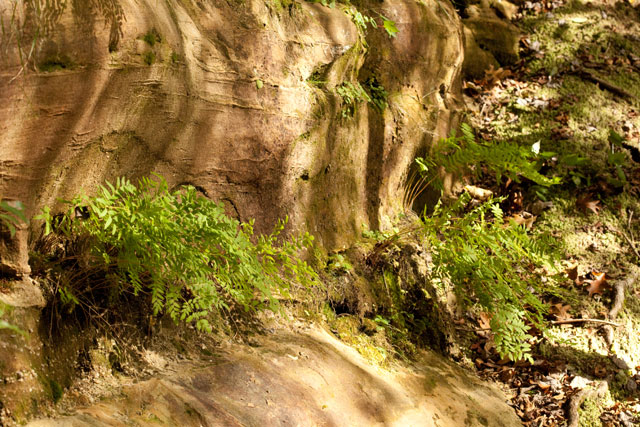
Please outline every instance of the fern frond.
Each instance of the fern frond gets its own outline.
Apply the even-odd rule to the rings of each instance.
[[[167,314],[174,320],[189,320],[206,329],[211,326],[201,318],[206,314],[227,306],[226,299],[250,308],[278,307],[273,290],[287,291],[291,278],[300,279],[303,285],[312,285],[318,282],[315,272],[298,258],[299,252],[311,244],[312,238],[308,235],[278,239],[285,222],[277,224],[273,234],[264,238],[258,237],[259,244],[255,244],[252,223],[241,223],[227,216],[223,205],[200,196],[194,187],[186,186],[172,193],[163,178],[143,178],[136,187],[125,179],[103,185],[95,197],[80,196],[66,203],[69,207],[68,213],[58,222],[56,230],[68,237],[83,236],[90,240],[97,266],[106,270],[115,269],[113,276],[117,278],[117,294],[128,291],[136,296],[150,294],[153,315]],[[91,303],[75,299],[73,291],[84,284],[73,283],[69,292],[63,295],[70,306]],[[49,226],[54,222],[49,209],[43,211],[41,217]],[[87,218],[76,218],[75,211],[82,208]]]
[[[480,165],[485,166],[495,177],[498,182],[505,176],[518,183],[522,177],[542,186],[550,186],[560,183],[560,178],[556,177],[550,178],[539,173],[538,155],[529,149],[515,144],[505,142],[489,143],[476,143],[472,128],[464,122],[461,126],[462,137],[453,136],[440,140],[433,148],[430,159],[419,159],[420,162],[429,164],[432,171],[442,166],[447,172],[459,175],[470,173],[477,176],[481,171]]]
[[[530,266],[549,266],[554,264],[555,253],[549,239],[543,236],[532,238],[524,227],[511,222],[505,224],[499,204],[500,199],[490,200],[466,212],[464,210],[472,196],[465,192],[459,199],[447,208],[439,202],[432,216],[424,218],[424,228],[430,242],[434,264],[432,275],[440,283],[447,281],[454,285],[454,289],[461,300],[471,304],[476,302],[486,311],[495,314],[491,324],[497,349],[501,356],[516,360],[528,357],[527,329],[524,319],[542,328],[542,314],[546,311],[546,307],[539,297],[543,290],[537,276],[530,272]]]

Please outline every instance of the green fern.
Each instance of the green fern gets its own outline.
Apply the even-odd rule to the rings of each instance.
[[[425,169],[435,172],[438,167],[443,167],[447,172],[461,175],[470,173],[478,177],[482,171],[482,166],[495,176],[496,181],[500,182],[503,176],[519,183],[522,177],[542,186],[548,186],[560,183],[560,178],[556,177],[550,178],[539,173],[539,165],[537,154],[530,149],[506,142],[488,143],[476,141],[471,126],[462,123],[461,130],[462,136],[458,137],[453,134],[448,138],[440,140],[433,148],[431,155],[429,159],[420,158],[416,160],[422,163]]]
[[[361,35],[365,35],[368,27],[375,29],[382,27],[390,38],[396,37],[399,31],[394,21],[378,13],[378,15],[383,24],[379,25],[375,17],[363,14],[353,6],[347,6],[344,10],[347,15],[349,15],[356,26]],[[330,7],[326,0],[321,0],[322,4]],[[367,45],[364,36],[362,41],[365,46]],[[335,5],[335,1],[333,1],[330,5]]]
[[[116,275],[115,283],[106,281],[116,294],[127,292],[137,295],[149,292],[154,316],[165,312],[175,321],[194,322],[200,330],[211,330],[207,317],[210,312],[228,308],[228,301],[234,301],[248,309],[277,308],[276,293],[286,295],[291,282],[310,285],[316,282],[316,274],[297,254],[312,243],[312,237],[307,233],[286,239],[279,238],[286,222],[279,222],[273,234],[266,236],[254,236],[253,223],[241,223],[225,214],[224,206],[199,195],[194,187],[186,186],[171,192],[163,178],[156,181],[144,177],[137,187],[124,179],[118,179],[114,185],[107,183],[95,197],[79,196],[65,203],[68,207],[67,214],[54,216],[46,208],[39,218],[44,220],[47,235],[53,230],[69,239],[87,239],[90,243],[90,254],[72,254],[85,260],[84,270],[102,271],[105,277]],[[59,289],[61,301],[72,310],[77,305],[91,304],[90,291],[80,283],[70,283]],[[86,219],[77,218],[80,211]]]
[[[22,223],[24,224],[28,224],[28,220],[24,213],[24,208],[21,202],[16,202],[12,204],[7,201],[0,201],[0,224],[1,224],[7,227],[12,237],[16,234],[16,227]]]
[[[336,87],[336,93],[342,97],[342,107],[341,114],[343,118],[353,117],[357,110],[358,104],[362,102],[370,102],[372,101],[370,97],[362,87],[359,82],[354,83],[348,82],[343,82],[342,84]]]
[[[434,280],[451,282],[461,301],[469,305],[477,302],[483,310],[493,314],[491,325],[495,338],[496,349],[501,356],[516,360],[529,357],[528,322],[541,328],[546,306],[538,296],[544,291],[533,268],[545,268],[549,271],[553,270],[555,256],[550,239],[544,236],[530,237],[524,227],[511,222],[505,224],[502,211],[499,206],[500,199],[486,202],[468,212],[463,211],[472,197],[466,192],[448,208],[439,203],[431,216],[424,218],[424,229],[432,247],[434,265],[433,274]]]
[[[367,91],[370,96],[369,101],[377,111],[381,113],[387,108],[388,104],[388,93],[382,85],[380,84],[375,76],[370,76],[364,83],[364,87]]]

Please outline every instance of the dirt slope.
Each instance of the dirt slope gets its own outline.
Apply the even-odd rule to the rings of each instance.
[[[385,425],[392,426],[515,426],[520,424],[513,410],[505,404],[505,397],[495,388],[483,383],[439,356],[425,352],[411,369],[401,368],[391,372],[372,366],[355,351],[321,329],[311,327],[292,332],[281,328],[270,335],[256,337],[251,347],[234,345],[210,357],[208,361],[171,362],[162,370],[166,374],[135,384],[127,384],[127,379],[119,379],[122,390],[112,397],[79,410],[73,415],[54,420],[49,419],[32,422],[30,426],[106,426],[158,424],[188,426],[276,426],[280,425],[365,426]]]

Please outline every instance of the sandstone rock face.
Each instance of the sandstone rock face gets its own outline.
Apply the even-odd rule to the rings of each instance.
[[[463,76],[468,79],[481,79],[489,69],[495,69],[515,63],[519,57],[519,49],[520,33],[517,27],[510,22],[515,16],[518,10],[517,6],[505,0],[484,0],[478,1],[472,0],[467,3],[464,14],[467,18],[463,20],[465,44],[464,48],[465,54],[463,66]]]
[[[508,21],[513,17],[515,6],[507,2],[494,2],[492,6],[488,1],[484,0],[477,5],[468,6],[465,11],[468,17],[463,22],[465,27],[469,32],[464,34],[470,39],[467,43],[467,47],[471,49],[472,55],[487,63],[486,54],[491,54],[500,65],[510,65],[518,61],[520,33],[517,27]],[[465,63],[465,74],[470,75],[471,58],[466,58]],[[484,53],[480,54],[476,46],[480,48]],[[501,18],[496,12],[500,12]]]
[[[123,384],[116,396],[79,409],[75,414],[55,420],[49,419],[34,421],[29,426],[79,426],[162,425],[189,426],[285,426],[294,425],[319,426],[521,426],[515,412],[504,401],[504,395],[495,387],[483,384],[477,379],[433,353],[422,353],[411,370],[403,368],[390,372],[372,366],[356,352],[325,331],[311,328],[294,333],[276,330],[272,335],[257,337],[254,347],[233,346],[218,354],[209,362],[182,362],[177,366],[170,364],[164,369],[171,374],[133,384]]]
[[[255,217],[258,230],[267,231],[277,219],[289,215],[292,226],[312,231],[327,249],[347,244],[365,227],[384,227],[398,210],[408,169],[417,154],[423,154],[432,140],[444,136],[455,122],[460,100],[459,73],[464,54],[460,21],[448,2],[431,3],[395,1],[365,3],[360,9],[367,15],[377,17],[377,12],[395,21],[400,33],[392,39],[381,29],[368,29],[365,39],[342,5],[332,9],[318,4],[272,0],[198,0],[157,2],[153,0],[107,0],[48,2],[39,12],[28,6],[39,2],[12,0],[19,7],[0,10],[4,22],[11,22],[10,30],[1,37],[0,76],[0,197],[25,201],[31,214],[83,190],[90,194],[99,184],[123,175],[134,179],[157,171],[172,184],[193,183],[207,196],[226,203],[230,212],[244,221]],[[343,117],[344,104],[335,89],[345,82],[363,81],[373,77],[388,92],[388,107],[381,112],[361,101],[351,116]]]

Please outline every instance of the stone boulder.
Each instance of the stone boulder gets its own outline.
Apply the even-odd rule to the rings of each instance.
[[[490,69],[498,69],[500,66],[498,62],[491,53],[481,48],[476,41],[473,32],[466,26],[464,27],[465,43],[465,56],[463,64],[463,72],[465,77],[469,79],[482,79],[484,76],[486,71]]]
[[[368,28],[366,38],[349,17],[350,6],[329,7],[302,1],[208,1],[98,0],[85,2],[50,2],[40,15],[24,1],[12,21],[11,8],[2,9],[4,22],[16,23],[0,36],[0,127],[4,136],[0,143],[0,196],[24,201],[30,215],[82,191],[92,194],[103,181],[125,176],[134,180],[153,172],[163,175],[171,185],[194,184],[208,197],[225,202],[231,214],[245,221],[255,217],[258,231],[268,231],[279,218],[289,215],[291,227],[309,230],[327,248],[345,247],[363,228],[384,228],[399,211],[407,172],[415,156],[424,153],[432,140],[445,136],[456,122],[460,104],[460,71],[463,59],[463,40],[461,23],[450,3],[373,2],[361,5],[361,10],[381,22],[378,13],[394,20],[400,32],[392,39],[381,29]],[[388,107],[381,112],[361,101],[352,116],[342,114],[345,106],[335,89],[345,82],[363,81],[369,77],[376,77],[387,93]]]
[[[485,2],[468,6],[465,10],[467,18],[463,20],[465,39],[465,58],[463,68],[464,75],[468,78],[481,78],[486,70],[492,67],[497,68],[515,63],[519,57],[519,49],[520,33],[517,27],[509,22],[517,9],[514,5],[505,1],[491,3]],[[499,17],[496,11],[500,13]]]

